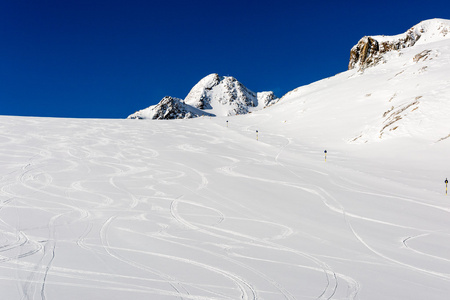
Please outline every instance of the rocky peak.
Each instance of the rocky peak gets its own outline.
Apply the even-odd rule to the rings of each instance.
[[[244,114],[256,109],[261,109],[279,100],[274,96],[272,92],[256,93],[250,90],[235,78],[230,76],[220,76],[217,74],[210,74],[198,82],[191,90],[185,99],[185,103],[203,110],[209,111],[214,114],[224,116]],[[258,100],[262,96],[262,103]]]
[[[374,66],[384,61],[383,55],[388,52],[414,46],[417,43],[425,43],[440,40],[449,37],[448,33],[450,32],[450,21],[441,19],[432,19],[420,23],[406,31],[405,33],[394,36],[365,36],[350,50],[350,59],[348,69],[358,68],[359,70],[363,70],[369,67]]]

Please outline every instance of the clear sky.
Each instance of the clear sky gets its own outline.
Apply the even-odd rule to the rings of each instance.
[[[393,35],[402,33],[423,20],[434,18],[450,19],[450,1],[393,1],[265,1],[225,0],[221,1],[175,0],[109,0],[105,1],[89,0],[0,0],[0,115],[40,116],[86,118],[125,118],[136,111],[157,103],[166,95],[184,99],[192,87],[202,78],[211,73],[233,76],[254,92],[272,90],[279,97],[296,88],[347,70],[350,49],[364,35]]]

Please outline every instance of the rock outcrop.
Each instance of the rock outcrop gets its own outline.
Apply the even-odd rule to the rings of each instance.
[[[202,116],[213,116],[205,112],[189,105],[185,104],[183,100],[176,98],[166,96],[156,105],[147,108],[136,112],[128,117],[128,119],[152,119],[156,120],[171,119],[181,119],[192,118]]]

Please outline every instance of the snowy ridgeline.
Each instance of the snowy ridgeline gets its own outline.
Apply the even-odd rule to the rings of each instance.
[[[434,143],[450,139],[450,20],[434,19],[422,22],[410,29],[407,33],[395,36],[376,36],[363,38],[351,51],[360,60],[350,61],[354,68],[326,79],[293,90],[280,99],[273,109],[284,115],[286,119],[298,118],[299,123],[305,134],[319,138],[324,135],[324,130],[334,133],[328,136],[333,140],[342,140],[346,142],[362,144],[381,141],[395,137],[415,137]],[[373,41],[363,47],[359,47],[363,41]],[[399,42],[410,40],[405,45]],[[410,36],[415,36],[413,43]],[[379,45],[370,50],[374,44]],[[390,48],[386,45],[397,45]]]
[[[269,106],[277,102],[278,98],[271,92],[264,92],[256,93],[250,90],[234,78],[229,76],[222,77],[217,74],[210,74],[198,82],[191,90],[184,100],[170,97],[164,97],[158,104],[136,112],[127,118],[132,119],[177,119],[192,118],[202,116],[229,116],[246,114]]]

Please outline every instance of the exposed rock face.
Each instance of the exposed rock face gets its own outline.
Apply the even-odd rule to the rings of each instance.
[[[380,56],[379,47],[379,43],[371,37],[365,36],[351,49],[350,55],[349,70],[355,68],[358,64],[361,70],[373,64],[374,62],[379,60]]]
[[[415,33],[414,27],[405,33],[404,37],[392,40],[384,40],[378,41],[376,37],[364,36],[351,50],[350,55],[349,70],[358,67],[362,70],[368,67],[374,66],[383,61],[383,54],[389,51],[402,49],[404,48],[413,46],[420,37],[420,34]]]
[[[424,21],[411,28],[403,34],[392,36],[365,36],[350,50],[350,59],[348,69],[352,69],[357,68],[361,71],[369,67],[374,66],[384,61],[385,63],[384,54],[388,52],[402,49],[413,46],[419,42],[427,42],[444,39],[450,30],[450,25],[448,20],[435,19]]]
[[[185,104],[183,100],[176,98],[165,96],[156,106],[151,106],[145,109],[139,111],[129,116],[128,119],[152,119],[156,120],[169,119],[181,119],[192,118],[202,116],[209,116],[211,115],[200,110]]]
[[[266,92],[259,92],[257,93],[257,97],[258,103],[260,103],[265,108],[274,104],[278,102],[280,99],[276,97],[274,93],[272,91],[268,91]]]

